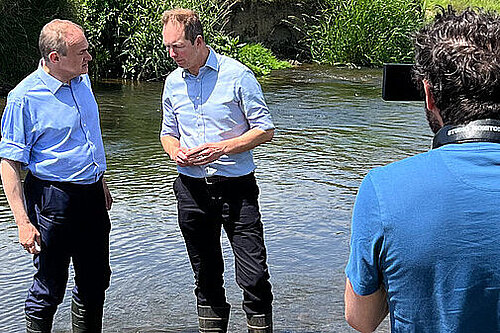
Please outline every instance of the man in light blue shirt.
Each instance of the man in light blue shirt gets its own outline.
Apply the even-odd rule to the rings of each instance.
[[[236,279],[244,294],[243,308],[246,313],[249,332],[272,332],[272,296],[267,265],[262,225],[258,204],[258,189],[253,172],[255,168],[251,151],[255,147],[270,140],[274,133],[274,127],[259,84],[249,69],[233,59],[217,54],[205,44],[202,26],[196,13],[185,9],[165,11],[163,15],[163,40],[171,56],[179,67],[166,78],[163,94],[163,118],[161,134],[162,145],[172,160],[176,162],[179,176],[174,183],[174,189],[178,202],[178,219],[195,276],[200,332],[226,332],[230,308],[226,300],[223,285],[223,261],[220,242],[221,224],[225,230],[235,254],[236,270]]]
[[[54,314],[65,293],[69,264],[72,259],[75,273],[75,286],[73,290],[72,311],[73,332],[101,332],[104,295],[110,280],[109,253],[109,239],[110,223],[107,211],[111,208],[112,199],[103,177],[106,167],[105,155],[101,135],[98,110],[87,73],[88,63],[92,58],[88,52],[88,44],[81,27],[69,21],[53,20],[42,29],[39,42],[42,59],[39,68],[27,77],[10,92],[2,119],[2,138],[0,142],[1,172],[4,190],[19,230],[19,242],[32,255],[36,272],[25,305],[27,332],[50,332]],[[21,168],[27,170],[23,188],[21,181]]]

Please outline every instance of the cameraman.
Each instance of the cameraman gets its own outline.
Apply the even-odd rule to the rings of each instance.
[[[500,18],[496,14],[470,10],[457,14],[450,7],[437,16],[436,21],[419,32],[416,39],[416,63],[414,76],[425,93],[426,112],[430,127],[435,134],[432,150],[370,171],[360,186],[353,212],[350,259],[346,268],[345,315],[349,325],[362,332],[372,332],[390,311],[392,332],[498,332],[500,327],[500,163]]]

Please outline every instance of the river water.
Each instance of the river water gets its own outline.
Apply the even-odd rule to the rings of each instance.
[[[348,258],[350,217],[358,185],[369,169],[427,150],[431,139],[421,102],[385,102],[380,99],[381,69],[340,69],[320,67],[300,67],[295,69],[275,72],[261,83],[277,129],[274,140],[255,149],[256,173],[261,190],[260,200],[268,252],[271,279],[275,296],[274,309],[275,331],[283,333],[308,332],[352,332],[343,319],[344,268]],[[107,181],[115,200],[110,214],[113,226],[111,234],[111,263],[113,274],[105,305],[104,332],[197,332],[193,277],[176,218],[176,204],[171,186],[177,174],[174,165],[165,157],[158,139],[161,118],[160,103],[162,83],[119,84],[115,83],[101,83],[93,86],[100,108],[104,142],[108,161]],[[30,257],[17,242],[17,231],[4,195],[0,194],[0,332],[24,332],[23,303],[33,272]],[[228,300],[232,306],[229,332],[245,332],[245,321],[241,306],[241,292],[234,281],[233,257],[227,240],[223,234],[223,246],[226,259],[225,277]],[[54,332],[70,332],[69,307],[73,282],[70,278],[66,296],[56,315]],[[378,331],[388,331],[387,319]],[[6,101],[0,99],[2,109]]]

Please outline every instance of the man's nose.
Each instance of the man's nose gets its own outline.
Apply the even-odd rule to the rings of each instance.
[[[177,55],[176,54],[173,48],[169,48],[169,55],[172,59],[173,58]]]

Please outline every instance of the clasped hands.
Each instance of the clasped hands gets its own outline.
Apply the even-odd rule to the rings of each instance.
[[[212,162],[218,159],[225,154],[225,150],[226,148],[224,144],[220,142],[216,143],[207,143],[190,149],[183,147],[178,148],[173,159],[176,163],[178,165],[182,167],[191,166],[204,165]]]

